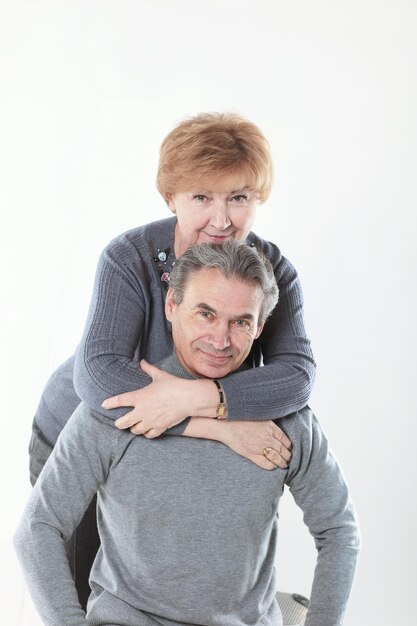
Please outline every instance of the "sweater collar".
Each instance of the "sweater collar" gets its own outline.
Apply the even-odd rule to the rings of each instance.
[[[175,351],[168,357],[163,360],[159,365],[160,369],[180,378],[192,380],[198,378],[186,370],[180,362]]]

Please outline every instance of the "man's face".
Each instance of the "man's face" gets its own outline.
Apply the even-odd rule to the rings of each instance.
[[[259,324],[259,315],[263,301],[263,294],[259,286],[245,283],[239,280],[225,278],[219,270],[204,268],[192,274],[185,287],[183,301],[179,304],[175,303],[172,290],[168,291],[165,309],[167,318],[172,324],[173,339],[177,355],[182,365],[190,372],[198,377],[220,378],[237,369],[248,355],[254,340],[258,337],[262,330]]]

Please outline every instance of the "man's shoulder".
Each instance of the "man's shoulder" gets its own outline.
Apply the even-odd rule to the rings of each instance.
[[[100,455],[107,455],[115,453],[120,446],[126,445],[136,436],[129,432],[122,431],[115,427],[114,421],[89,408],[84,402],[81,402],[76,409],[68,421],[59,438],[64,437],[66,441],[80,442],[80,448],[92,450]]]
[[[300,437],[302,432],[311,432],[315,421],[317,421],[311,409],[307,404],[306,406],[286,416],[274,421],[278,426],[284,430],[288,437]]]
[[[319,472],[329,465],[334,466],[336,461],[331,451],[329,442],[317,418],[308,405],[294,413],[276,421],[277,425],[282,428],[292,442],[292,457],[290,463],[286,482],[290,485],[294,477],[301,474],[303,477],[308,469],[309,476],[314,476],[314,472]]]
[[[78,436],[91,437],[98,441],[101,437],[108,439],[113,437],[114,422],[88,407],[84,402],[81,401],[71,416],[62,432],[66,433],[66,436]]]
[[[275,422],[287,435],[292,443],[292,456],[291,465],[293,469],[304,459],[312,454],[315,455],[321,447],[325,437],[320,425],[314,413],[310,407],[307,405],[301,409],[280,419]]]

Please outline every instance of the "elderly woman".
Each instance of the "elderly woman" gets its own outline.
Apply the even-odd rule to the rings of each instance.
[[[31,479],[34,483],[62,428],[81,400],[94,410],[116,421],[118,428],[130,428],[133,433],[153,437],[165,432],[170,435],[187,435],[188,419],[228,417],[224,444],[266,469],[285,466],[289,458],[290,441],[272,421],[305,406],[311,391],[315,367],[303,321],[301,290],[296,272],[275,245],[256,236],[251,230],[258,206],[268,198],[272,182],[272,164],[268,143],[259,129],[252,123],[235,114],[202,114],[181,122],[165,139],[161,147],[157,187],[174,216],[134,229],[113,240],[105,249],[100,259],[85,331],[74,359],[70,359],[53,374],[45,390],[34,421],[31,445]],[[220,243],[228,239],[242,240],[262,250],[272,263],[281,296],[250,356],[251,369],[222,378],[228,346],[220,343],[213,354],[207,355],[212,365],[213,379],[183,380],[162,371],[155,365],[173,352],[170,330],[164,314],[164,303],[170,272],[176,260],[192,244],[204,242]],[[89,593],[85,580],[96,547],[93,538],[92,508],[75,535],[74,575],[82,604]],[[204,420],[198,420],[204,438]]]

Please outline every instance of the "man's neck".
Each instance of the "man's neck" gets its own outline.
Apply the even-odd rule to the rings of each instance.
[[[177,377],[192,380],[197,378],[197,376],[189,371],[183,366],[178,357],[174,348],[173,354],[163,360],[159,365],[161,369]]]

